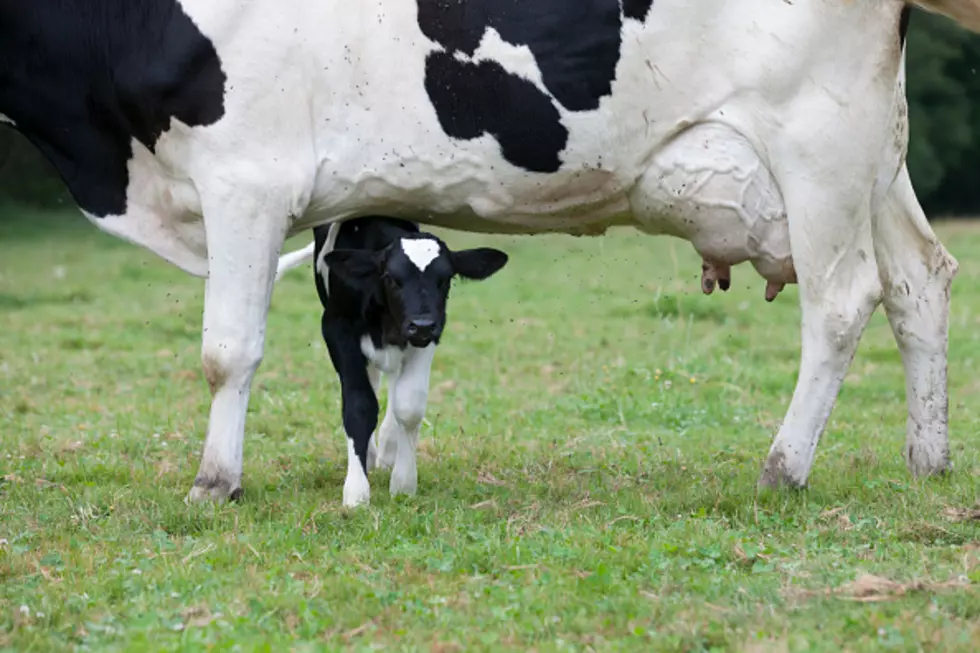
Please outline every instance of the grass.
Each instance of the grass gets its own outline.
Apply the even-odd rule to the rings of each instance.
[[[738,267],[731,292],[707,297],[699,293],[700,262],[685,243],[619,231],[598,239],[563,237],[503,238],[447,233],[451,245],[493,244],[511,253],[511,262],[496,278],[454,289],[447,336],[436,357],[428,415],[420,451],[420,493],[393,501],[387,494],[387,472],[372,473],[372,507],[352,513],[340,507],[346,455],[336,378],[319,337],[319,307],[309,275],[299,270],[280,282],[271,312],[265,361],[255,383],[247,426],[244,503],[217,507],[183,505],[199,460],[210,397],[198,363],[203,284],[131,245],[102,235],[75,214],[28,214],[0,225],[0,651],[299,650],[556,651],[560,650],[755,651],[976,650],[980,644],[980,551],[976,522],[953,520],[945,511],[972,507],[977,500],[980,325],[980,226],[943,224],[939,232],[962,266],[954,285],[951,339],[951,425],[955,473],[946,480],[914,481],[903,464],[905,405],[901,361],[882,312],[874,315],[816,458],[809,491],[756,496],[756,478],[794,387],[799,349],[797,293],[789,287],[772,306],[763,302],[764,284],[748,266]]]

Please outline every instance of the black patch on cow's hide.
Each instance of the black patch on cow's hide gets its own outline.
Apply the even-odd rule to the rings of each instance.
[[[528,171],[555,172],[561,167],[560,153],[567,143],[568,133],[551,99],[527,79],[508,72],[496,62],[474,62],[456,59],[456,53],[471,58],[490,27],[506,42],[516,46],[527,46],[534,56],[546,89],[566,110],[577,112],[597,109],[601,98],[609,95],[620,55],[624,19],[645,20],[653,0],[618,0],[418,0],[418,24],[425,35],[445,48],[445,52],[432,52],[427,56],[425,86],[444,130],[450,137],[467,140],[489,133],[496,138],[507,161]]]
[[[0,114],[6,114],[55,166],[78,205],[88,213],[101,217],[127,212],[128,162],[131,158],[133,137],[152,150],[173,117],[190,126],[211,125],[224,115],[225,76],[215,48],[186,15],[177,0],[80,0],[73,2],[25,2],[21,0],[0,0]]]
[[[427,62],[426,89],[445,133],[453,138],[467,140],[489,133],[498,141],[505,159],[530,171],[551,172],[558,170],[561,164],[558,154],[566,144],[568,132],[560,120],[560,115],[549,98],[528,80],[508,73],[500,64],[488,60],[473,64],[458,61],[450,53],[434,52]]]
[[[653,4],[653,0],[622,0],[623,15],[627,18],[644,22]]]

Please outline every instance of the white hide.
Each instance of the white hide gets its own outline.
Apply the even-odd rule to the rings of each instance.
[[[13,120],[1,113],[0,114],[0,124],[7,124],[12,126],[16,126]]]
[[[728,258],[750,259],[767,278],[787,275],[786,234],[803,307],[803,340],[799,382],[768,461],[763,483],[803,483],[866,319],[884,294],[890,319],[917,332],[901,336],[907,371],[929,381],[909,380],[909,418],[930,420],[908,439],[931,441],[909,457],[913,472],[928,473],[942,469],[946,444],[945,332],[948,298],[942,295],[956,267],[920,214],[904,178],[898,16],[904,5],[897,0],[783,3],[772,0],[656,0],[645,24],[627,20],[615,82],[596,110],[572,114],[558,108],[569,133],[561,170],[550,174],[530,173],[506,163],[493,136],[455,142],[443,133],[424,87],[425,54],[438,49],[418,28],[416,0],[357,2],[290,0],[181,0],[186,12],[215,43],[227,80],[224,117],[212,126],[190,129],[175,119],[153,154],[136,143],[129,167],[128,214],[94,221],[99,227],[150,249],[194,274],[209,275],[202,352],[215,395],[199,477],[214,486],[191,497],[219,497],[238,486],[248,389],[262,355],[268,305],[282,239],[317,225],[361,215],[382,214],[460,230],[502,233],[600,234],[613,225],[630,225],[649,232],[677,232]],[[542,87],[533,56],[487,30],[476,56],[490,58]],[[717,241],[717,230],[738,236],[734,245]],[[917,313],[916,304],[939,312],[930,320]],[[900,236],[886,233],[901,223]]]

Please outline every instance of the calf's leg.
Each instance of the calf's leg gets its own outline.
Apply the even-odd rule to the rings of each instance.
[[[375,437],[377,449],[377,459],[376,466],[380,469],[392,469],[396,460],[398,444],[400,439],[397,433],[399,427],[394,412],[394,400],[397,375],[391,375],[388,380],[388,401],[385,415],[380,428]]]
[[[321,324],[322,333],[333,364],[341,382],[343,422],[348,444],[348,469],[343,491],[343,505],[348,508],[368,503],[370,499],[370,487],[367,475],[368,467],[368,453],[371,436],[377,424],[379,407],[376,394],[368,371],[367,360],[360,348],[359,336],[345,320],[332,317],[324,312]]]
[[[370,471],[378,466],[378,436],[376,431],[370,439],[367,457],[367,470]],[[368,374],[370,382],[376,398],[380,398],[380,392],[381,370],[373,364],[369,362],[368,367]]]
[[[392,495],[405,494],[414,495],[417,490],[417,447],[420,429],[426,411],[431,367],[435,352],[435,344],[420,349],[411,347],[407,350],[404,363],[397,377],[393,377],[389,393],[389,414],[394,417],[387,430],[382,426],[386,439],[383,443],[394,442],[394,458],[389,490]]]
[[[883,300],[887,316],[901,352],[905,369],[908,411],[905,456],[909,470],[916,476],[942,473],[950,469],[948,435],[948,384],[947,380],[948,328],[951,283],[957,271],[958,264],[942,245],[932,230],[916,197],[907,170],[904,164],[880,208],[873,216],[875,253],[884,290]]]

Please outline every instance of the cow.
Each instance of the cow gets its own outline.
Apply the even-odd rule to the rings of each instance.
[[[947,357],[949,290],[958,264],[936,238],[917,200],[905,165],[908,125],[904,81],[905,32],[911,5],[945,14],[980,32],[980,0],[825,0],[817,3],[738,0],[370,0],[354,3],[331,0],[86,0],[82,2],[0,0],[0,113],[53,163],[82,212],[101,230],[146,248],[189,273],[206,278],[201,363],[213,396],[201,462],[187,501],[235,499],[241,495],[244,434],[251,383],[263,357],[266,320],[283,241],[315,227],[367,215],[385,215],[439,227],[482,233],[599,235],[616,225],[689,239],[705,261],[725,261],[724,244],[698,226],[736,218],[748,226],[784,214],[802,311],[800,367],[792,399],[759,476],[762,487],[805,486],[819,442],[866,323],[882,303],[905,362],[908,415],[905,454],[912,475],[945,473],[949,466]]]
[[[417,487],[416,447],[426,408],[431,365],[446,323],[446,305],[452,279],[485,280],[503,268],[509,259],[506,253],[489,247],[452,251],[440,238],[419,229],[417,223],[371,215],[314,229],[315,284],[322,307],[321,332],[341,384],[343,423],[348,443],[348,469],[343,491],[343,505],[353,508],[370,500],[370,487],[367,474],[372,467],[391,469],[390,494],[415,494]],[[382,372],[389,376],[387,414],[375,435],[379,410],[378,396]],[[281,258],[277,278],[300,261]]]

